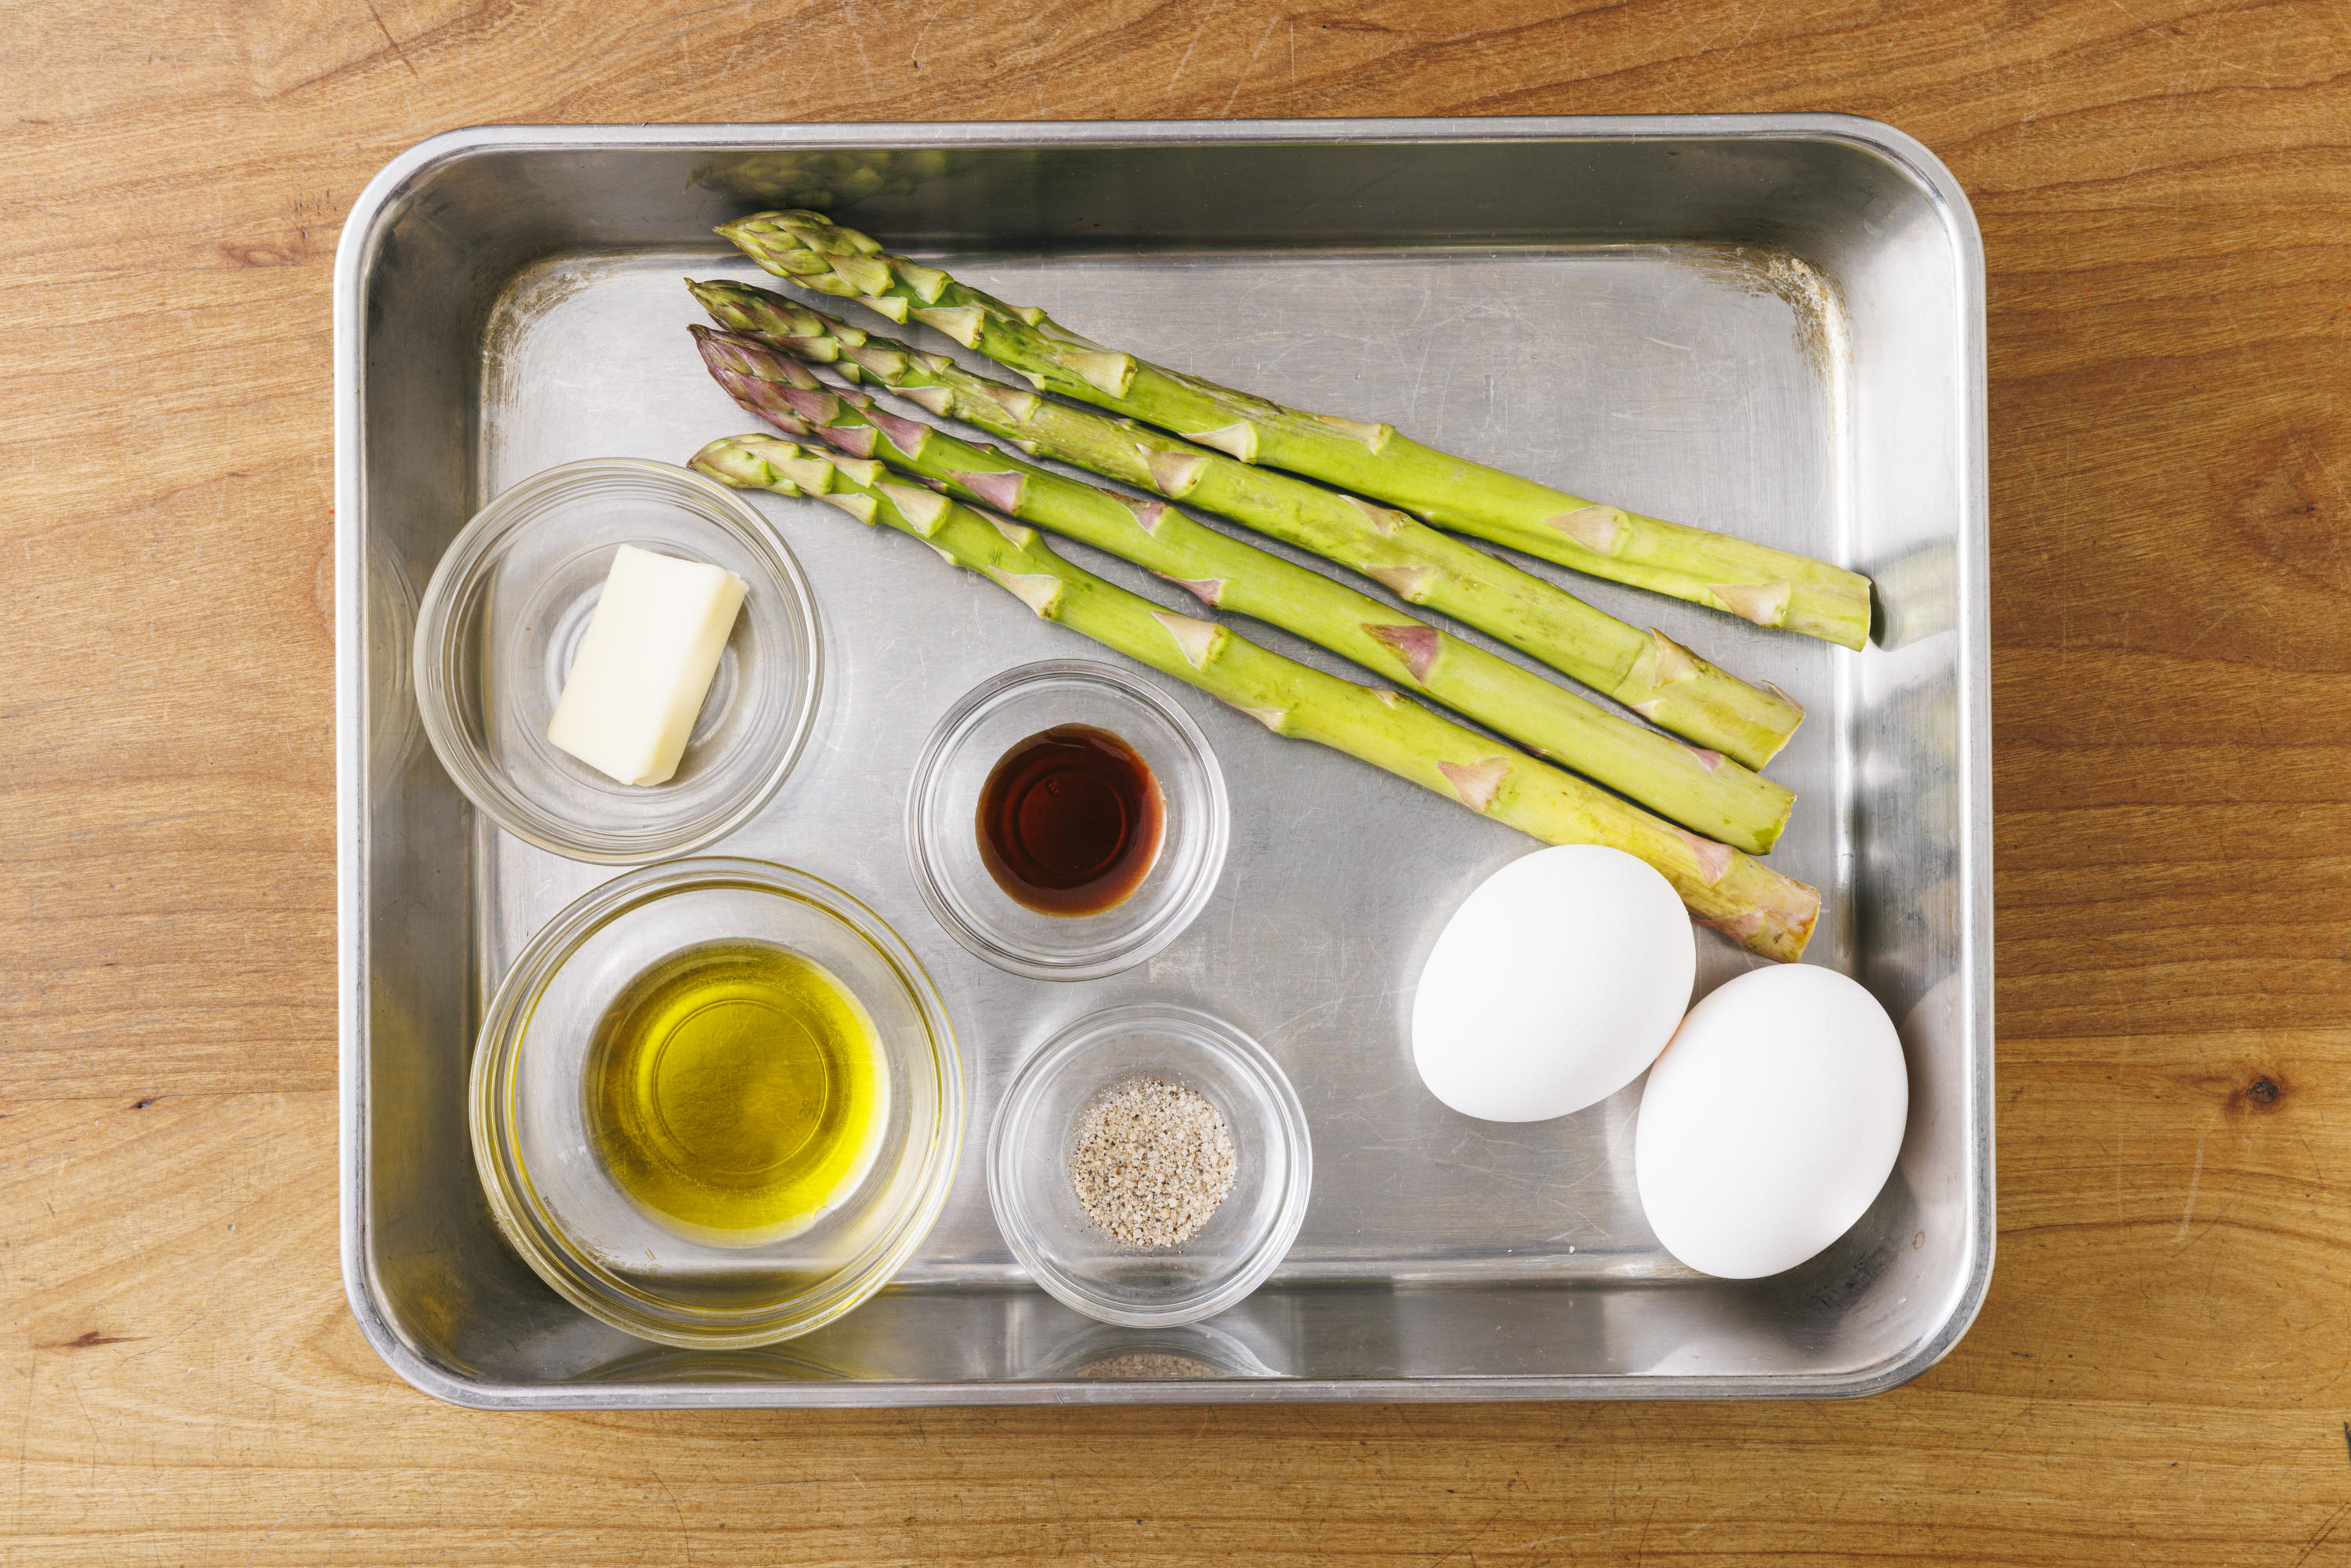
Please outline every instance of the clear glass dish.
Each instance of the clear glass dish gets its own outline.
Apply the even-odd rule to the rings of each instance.
[[[1194,1322],[1234,1306],[1262,1284],[1288,1252],[1303,1220],[1311,1187],[1311,1143],[1302,1107],[1278,1063],[1249,1037],[1222,1020],[1186,1009],[1139,1004],[1096,1013],[1071,1025],[1042,1045],[1020,1068],[998,1110],[987,1154],[990,1204],[1005,1241],[1039,1285],[1064,1304],[1103,1322],[1134,1327]],[[1080,1206],[1067,1172],[1075,1133],[1087,1109],[1102,1095],[1146,1075],[1182,1084],[1205,1097],[1222,1115],[1238,1157],[1234,1186],[1201,1228],[1175,1247],[1149,1249],[1123,1244],[1096,1225]]]
[[[1206,737],[1184,710],[1149,681],[1116,666],[1091,661],[1050,661],[1020,666],[987,680],[954,704],[934,727],[916,761],[907,797],[907,843],[914,882],[936,920],[965,948],[1003,970],[1038,980],[1078,981],[1102,977],[1140,964],[1175,941],[1205,907],[1221,873],[1230,832],[1230,809],[1220,768]],[[996,763],[1019,742],[1059,726],[1092,726],[1119,737],[1143,758],[1158,785],[1165,815],[1156,861],[1132,895],[1103,912],[1078,916],[1050,915],[1027,907],[1005,893],[981,857],[977,820],[981,790]]]
[[[1102,1323],[1091,1324],[1072,1334],[1056,1337],[1049,1349],[1040,1346],[1033,1366],[1015,1356],[1014,1375],[1045,1381],[1081,1380],[1160,1382],[1240,1378],[1273,1379],[1284,1375],[1267,1364],[1245,1340],[1213,1324],[1195,1322],[1139,1328]]]
[[[692,852],[747,822],[776,792],[798,758],[813,723],[821,685],[821,647],[811,594],[796,558],[743,497],[691,471],[649,461],[616,457],[551,467],[504,491],[469,522],[444,554],[423,597],[412,657],[423,727],[442,763],[465,797],[506,831],[540,848],[584,862],[628,865]],[[741,577],[749,587],[676,776],[658,786],[625,786],[553,747],[546,728],[619,545],[716,564]]]
[[[473,1065],[468,1114],[475,1163],[493,1215],[507,1240],[549,1285],[582,1311],[622,1331],[668,1345],[716,1349],[760,1346],[807,1333],[843,1314],[883,1286],[923,1241],[951,1186],[965,1114],[965,1092],[952,1025],[929,978],[909,949],[872,911],[838,888],[794,870],[749,860],[709,856],[639,869],[604,883],[559,913],[525,946],[487,1006]],[[862,1177],[798,1233],[746,1246],[697,1240],[657,1221],[620,1189],[591,1146],[584,1079],[598,1023],[632,982],[671,956],[712,941],[767,942],[815,961],[857,998],[874,1026],[886,1080],[887,1107],[875,1153]]]

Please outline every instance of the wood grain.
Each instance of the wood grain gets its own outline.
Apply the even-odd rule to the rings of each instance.
[[[974,3],[263,0],[238,6],[38,0],[11,8],[0,147],[0,559],[11,573],[0,696],[0,1563],[18,1563],[1109,1562],[2351,1563],[2351,643],[2339,634],[2351,580],[2351,11],[2323,0],[1764,5],[1753,0]],[[1552,113],[1845,109],[1901,125],[1947,159],[1974,198],[1991,260],[2001,1255],[1990,1304],[1957,1354],[1912,1386],[1861,1404],[486,1416],[438,1406],[385,1373],[348,1319],[335,1265],[328,293],[337,225],[375,168],[429,132],[477,121]]]

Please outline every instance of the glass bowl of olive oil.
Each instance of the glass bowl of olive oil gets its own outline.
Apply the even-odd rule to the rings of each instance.
[[[836,1319],[882,1287],[920,1244],[942,1207],[953,1176],[966,1108],[959,1058],[946,1009],[914,956],[877,915],[846,893],[798,871],[747,859],[705,857],[649,866],[604,883],[560,913],[526,946],[488,1005],[472,1071],[470,1117],[475,1161],[494,1217],[511,1245],[554,1290],[590,1315],[642,1338],[689,1348],[742,1348],[784,1341]]]

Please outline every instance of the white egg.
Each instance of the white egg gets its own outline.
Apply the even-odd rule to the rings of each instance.
[[[1833,970],[1792,964],[1749,972],[1723,985],[1693,1009],[1654,1068],[1644,1089],[1635,1137],[1635,1176],[1643,1207],[1659,1240],[1678,1260],[1708,1275],[1746,1280],[1782,1272],[1817,1254],[1844,1234],[1872,1203],[1895,1166],[1907,1123],[1907,1078],[1897,1033],[1882,1006],[1858,983]]]
[[[1596,846],[1559,846],[1538,851],[1507,865],[1473,891],[1443,930],[1421,975],[1411,1027],[1416,1064],[1429,1091],[1451,1108],[1480,1119],[1519,1123],[1562,1116],[1596,1103],[1638,1077],[1666,1046],[1687,1005],[1695,977],[1696,947],[1690,921],[1673,888],[1655,868],[1622,851]]]

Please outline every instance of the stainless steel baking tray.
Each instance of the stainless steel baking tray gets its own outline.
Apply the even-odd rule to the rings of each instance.
[[[480,1406],[1861,1395],[1911,1378],[1956,1343],[1986,1290],[1993,1238],[1982,259],[1969,205],[1943,165],[1901,132],[1850,117],[486,130],[442,135],[397,158],[362,194],[341,239],[336,294],[343,1255],[351,1305],[384,1359],[425,1391]],[[422,742],[406,671],[417,588],[475,506],[528,473],[569,459],[625,454],[674,461],[748,423],[705,378],[688,343],[682,274],[751,276],[709,226],[753,207],[829,199],[842,217],[1106,339],[1297,404],[1392,420],[1416,436],[1656,514],[1702,522],[1859,567],[1881,587],[1880,640],[1855,654],[1601,583],[1576,591],[1799,695],[1812,716],[1773,770],[1801,799],[1774,863],[1824,888],[1828,909],[1808,959],[1857,975],[1901,1021],[1915,1098],[1897,1175],[1845,1240],[1790,1276],[1732,1285],[1680,1270],[1646,1228],[1629,1170],[1635,1088],[1577,1117],[1519,1127],[1468,1122],[1421,1090],[1405,1048],[1409,992],[1436,931],[1467,891],[1531,841],[1338,755],[1285,742],[1179,688],[1223,760],[1237,824],[1227,873],[1203,917],[1148,966],[1083,986],[1019,981],[965,954],[924,913],[900,841],[903,781],[927,727],[964,690],[1008,665],[1090,650],[899,538],[806,504],[763,497],[820,594],[831,674],[818,735],[778,800],[724,849],[789,862],[856,891],[903,932],[937,978],[965,1044],[973,1128],[948,1210],[896,1285],[833,1327],[756,1355],[658,1352],[579,1315],[502,1248],[478,1195],[463,1123],[465,1070],[482,998],[534,926],[609,873],[531,851],[475,818]],[[1113,1331],[1072,1314],[1024,1281],[991,1223],[979,1162],[990,1111],[1022,1053],[1082,1011],[1145,998],[1206,1007],[1262,1039],[1299,1086],[1314,1135],[1316,1189],[1299,1244],[1270,1288],[1213,1322],[1179,1331]],[[1747,964],[1703,932],[1702,991]],[[1079,554],[1145,593],[1162,586]]]

